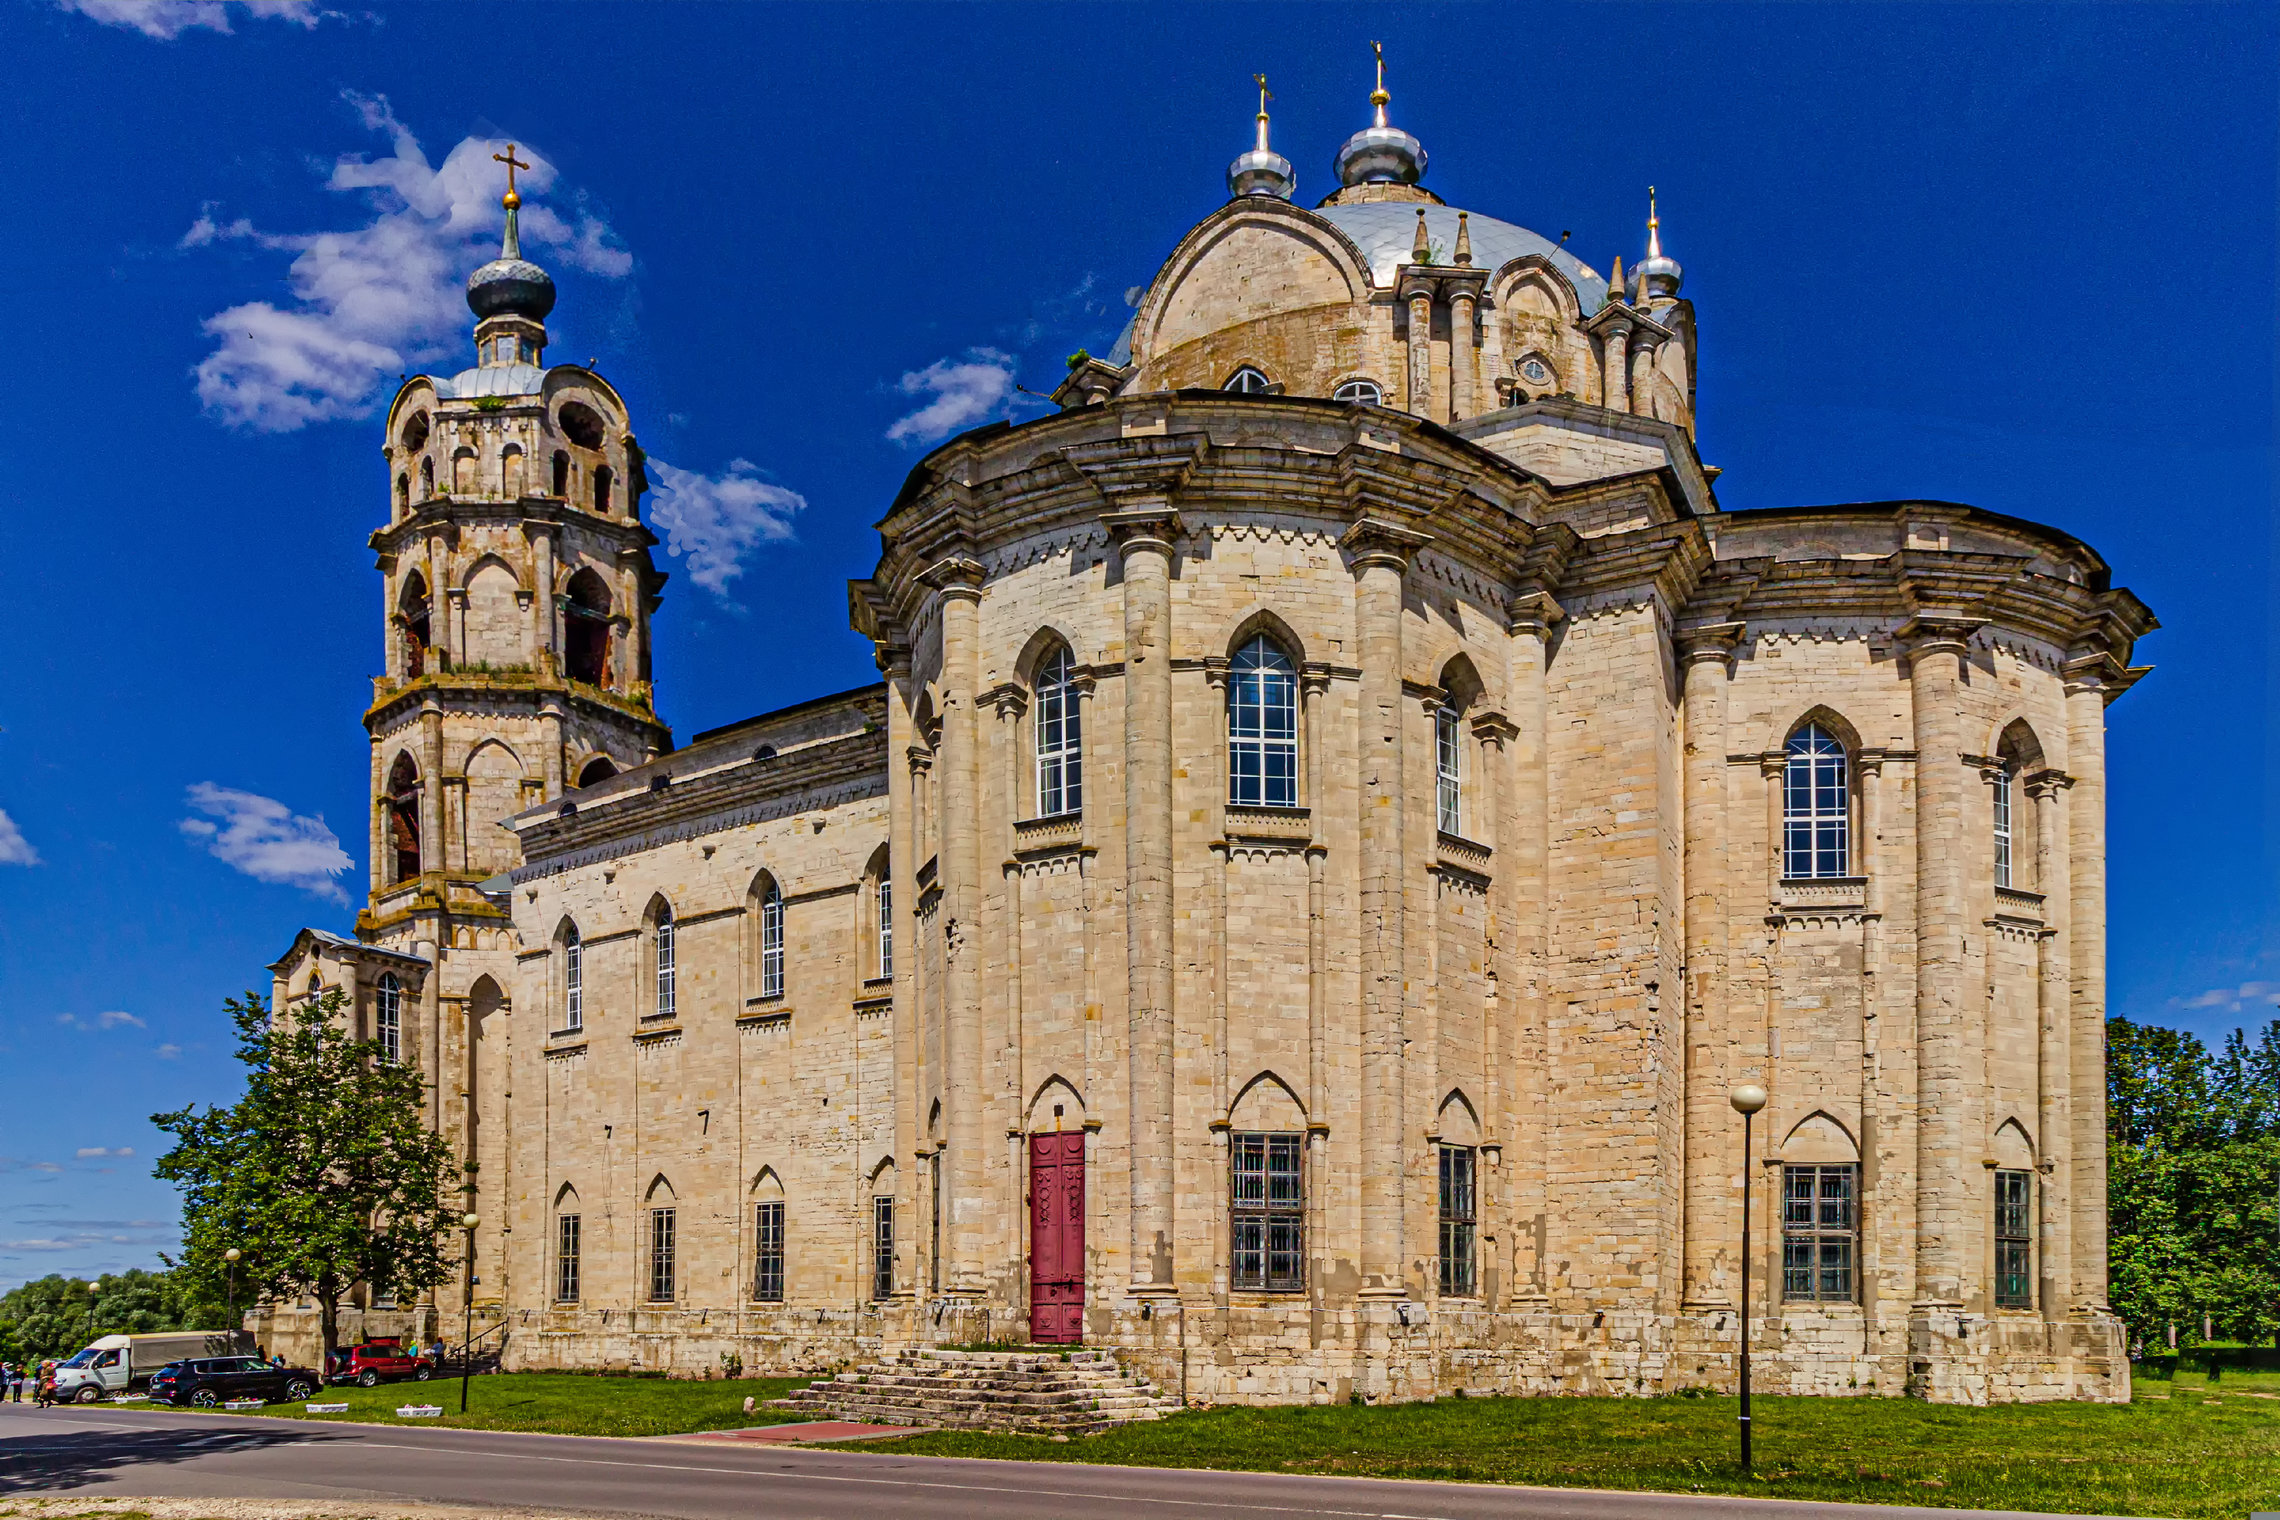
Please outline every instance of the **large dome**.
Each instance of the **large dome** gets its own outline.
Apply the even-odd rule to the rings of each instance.
[[[1418,213],[1423,212],[1429,239],[1439,247],[1438,262],[1445,264],[1453,260],[1458,228],[1459,209],[1407,201],[1324,205],[1314,213],[1333,223],[1360,248],[1370,267],[1372,282],[1381,289],[1393,286],[1397,267],[1411,261]],[[1606,303],[1607,281],[1554,241],[1516,225],[1474,212],[1467,215],[1474,266],[1492,273],[1512,259],[1532,254],[1547,258],[1575,288],[1584,314],[1588,316]]]

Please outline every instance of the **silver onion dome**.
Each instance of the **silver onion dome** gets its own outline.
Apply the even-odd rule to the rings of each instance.
[[[1377,86],[1370,98],[1374,113],[1373,124],[1350,137],[1338,152],[1335,163],[1341,185],[1348,187],[1371,183],[1416,184],[1424,175],[1429,158],[1418,138],[1390,124],[1387,113],[1390,97],[1384,86],[1384,65],[1381,47],[1377,51]]]
[[[1234,160],[1226,171],[1230,196],[1238,198],[1259,194],[1289,200],[1295,191],[1295,172],[1289,160],[1271,149],[1269,142],[1269,115],[1265,106],[1271,98],[1263,75],[1255,75],[1260,91],[1260,105],[1256,120],[1255,147]]]
[[[1640,299],[1675,298],[1683,282],[1683,268],[1678,262],[1664,254],[1659,244],[1659,217],[1656,210],[1654,187],[1650,186],[1650,214],[1648,225],[1648,254],[1635,268]]]
[[[479,267],[467,280],[466,302],[478,320],[501,315],[515,315],[543,321],[554,306],[558,292],[550,275],[541,267],[521,257],[519,245],[519,195],[511,188],[504,198],[505,224],[500,257]]]

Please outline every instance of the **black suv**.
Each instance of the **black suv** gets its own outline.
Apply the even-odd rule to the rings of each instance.
[[[307,1369],[274,1366],[258,1358],[236,1356],[190,1360],[166,1365],[151,1378],[150,1395],[155,1402],[209,1408],[230,1400],[259,1399],[264,1401],[303,1400],[313,1397],[321,1383],[316,1373]]]

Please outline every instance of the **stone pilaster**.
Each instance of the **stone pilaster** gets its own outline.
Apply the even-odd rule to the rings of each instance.
[[[989,1136],[986,1123],[981,1018],[979,827],[980,790],[978,716],[979,644],[977,624],[982,568],[970,559],[954,558],[939,562],[927,575],[939,596],[942,633],[940,791],[943,840],[940,855],[945,972],[944,1139],[950,1158],[944,1176],[946,1289],[963,1297],[984,1291]]]
[[[1431,345],[1430,341],[1432,290],[1430,283],[1422,280],[1406,281],[1401,293],[1409,311],[1407,343],[1407,410],[1420,417],[1431,418]]]
[[[1476,368],[1477,352],[1474,339],[1477,292],[1470,287],[1458,287],[1450,293],[1450,332],[1449,359],[1451,391],[1450,416],[1452,421],[1460,421],[1475,414]]]
[[[1510,1216],[1505,1228],[1514,1241],[1509,1298],[1515,1306],[1536,1307],[1548,1302],[1549,1201],[1548,1192],[1549,1101],[1546,1032],[1549,966],[1549,799],[1547,661],[1550,630],[1562,611],[1550,595],[1535,591],[1516,599],[1509,618],[1509,667],[1513,725],[1512,852],[1504,867],[1514,878],[1512,1013],[1507,1048],[1512,1052],[1513,1088],[1506,1162]]]
[[[921,957],[915,909],[918,899],[915,877],[920,848],[915,831],[913,770],[904,760],[914,738],[909,696],[912,676],[908,647],[881,645],[876,661],[885,679],[888,866],[895,961],[892,984],[894,1089],[899,1095],[919,1092],[918,1015],[914,971]],[[924,1137],[920,1132],[920,1106],[913,1100],[895,1104],[893,1142],[895,1156],[917,1158]],[[909,1220],[914,1234],[923,1217],[920,1165],[899,1167],[895,1205],[898,1217]],[[896,1285],[915,1294],[923,1290],[921,1251],[904,1252],[905,1270]]]
[[[1630,389],[1627,351],[1628,347],[1629,327],[1618,321],[1607,328],[1604,338],[1604,376],[1603,403],[1609,410],[1630,411]]]
[[[2027,776],[2024,789],[2034,811],[2035,889],[2043,895],[2044,928],[2037,941],[2038,1085],[2038,1303],[2046,1320],[2062,1319],[2074,1301],[2070,1279],[2073,1260],[2073,1078],[2068,975],[2071,872],[2065,832],[2067,825],[2066,793],[2072,778],[2051,769]]]
[[[1739,623],[1724,622],[1681,632],[1678,640],[1684,668],[1684,818],[1686,1109],[1683,1159],[1683,1304],[1687,1307],[1727,1307],[1732,1295],[1724,1280],[1725,1243],[1732,1235],[1733,1179],[1722,1159],[1730,1152],[1731,1110],[1725,1098],[1729,1085],[1725,978],[1728,935],[1726,707],[1733,647],[1744,630]]]
[[[2105,1069],[2106,972],[2106,843],[2105,708],[2109,695],[2110,659],[2101,655],[2068,662],[2065,687],[2068,769],[2075,783],[2065,805],[2069,865],[2067,957],[2070,1066],[2085,1081]],[[2070,1311],[2100,1313],[2107,1311],[2106,1182],[2106,1128],[2102,1105],[2084,1101],[2071,1115],[2073,1279],[2069,1292]]]

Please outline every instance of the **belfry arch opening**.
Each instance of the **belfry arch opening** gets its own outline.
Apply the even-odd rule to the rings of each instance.
[[[610,685],[610,634],[611,598],[606,584],[592,569],[583,569],[573,576],[569,585],[564,634],[566,673],[570,679],[604,687]]]
[[[414,570],[406,579],[400,594],[398,619],[402,640],[403,673],[408,678],[416,678],[425,673],[431,628],[431,601],[424,577]]]
[[[409,753],[399,754],[390,771],[385,804],[388,818],[392,864],[391,882],[399,882],[418,877],[422,871],[421,826],[421,785],[418,769]]]

